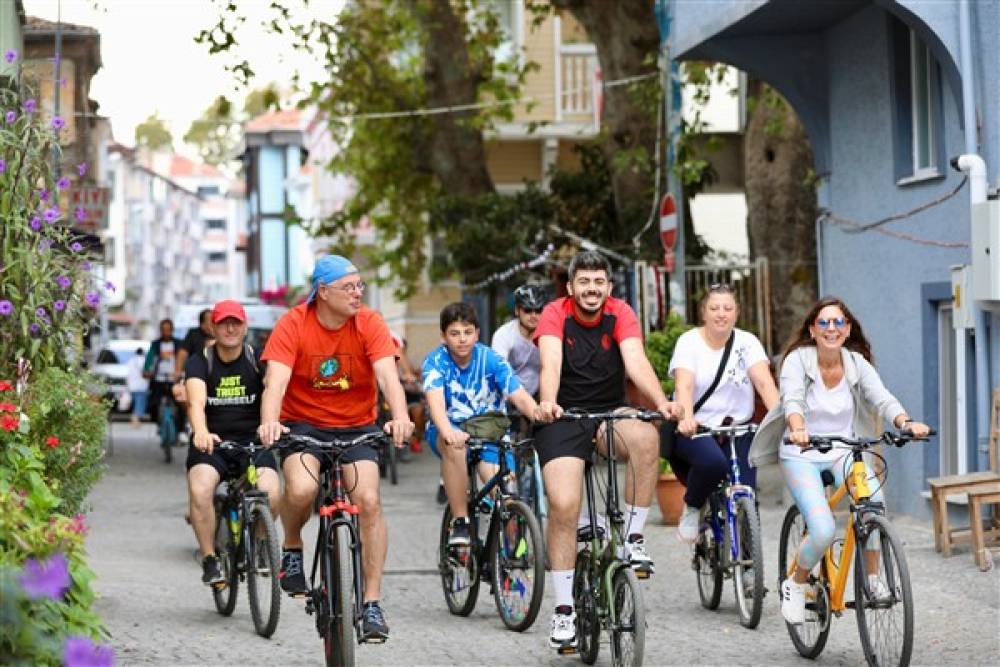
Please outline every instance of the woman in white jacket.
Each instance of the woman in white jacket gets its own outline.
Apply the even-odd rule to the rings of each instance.
[[[835,531],[834,517],[826,501],[821,474],[825,469],[832,472],[838,485],[843,483],[845,449],[834,449],[827,453],[801,451],[809,445],[810,433],[823,436],[876,437],[877,417],[899,429],[906,428],[918,437],[925,437],[930,430],[926,425],[910,419],[898,400],[886,389],[872,364],[871,348],[858,321],[840,299],[826,296],[813,306],[786,348],[779,380],[781,400],[768,414],[754,439],[750,453],[751,463],[756,466],[779,459],[786,482],[809,530],[796,556],[796,571],[781,586],[781,611],[788,624],[804,622],[805,589],[809,574],[833,540]],[[866,556],[877,569],[877,551],[868,551]],[[877,491],[872,500],[881,501],[881,492]]]

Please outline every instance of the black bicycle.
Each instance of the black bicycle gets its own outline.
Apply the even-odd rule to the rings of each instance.
[[[364,590],[362,547],[357,506],[350,502],[343,480],[342,455],[354,447],[365,445],[381,445],[392,447],[391,436],[382,431],[374,431],[350,440],[335,439],[326,441],[303,435],[283,435],[277,446],[285,448],[291,445],[307,445],[311,454],[329,459],[331,465],[321,473],[317,498],[319,526],[306,601],[306,612],[316,617],[317,630],[324,643],[325,662],[328,667],[346,667],[355,664],[355,645],[363,642],[361,621]],[[368,643],[380,643],[385,640],[369,639]]]
[[[476,605],[480,581],[489,581],[500,618],[509,629],[520,632],[530,627],[536,619],[543,598],[545,573],[544,541],[538,520],[529,507],[512,491],[513,476],[507,460],[509,453],[518,448],[505,437],[498,442],[470,436],[466,444],[468,448],[470,545],[457,547],[448,545],[453,516],[447,504],[442,519],[439,546],[439,569],[446,602],[451,614],[468,617]],[[478,489],[478,469],[485,447],[495,444],[499,451],[499,470]],[[480,525],[485,517],[485,539],[480,537]]]
[[[595,489],[599,482],[596,466],[598,453],[596,449],[585,467],[585,500],[591,522],[578,536],[578,549],[573,584],[573,593],[577,622],[578,653],[585,664],[593,664],[597,658],[602,627],[609,633],[613,666],[642,665],[644,654],[645,608],[637,574],[620,554],[629,530],[620,507],[616,457],[612,455],[615,421],[634,419],[650,422],[664,419],[658,411],[623,411],[589,412],[568,409],[560,420],[595,420],[603,422],[606,449],[607,475],[603,495],[605,502],[604,512],[610,528],[609,532],[598,526],[596,517],[598,511]]]
[[[249,459],[246,471],[237,479],[227,480],[217,489],[214,502],[216,517],[215,548],[225,579],[224,583],[214,586],[212,590],[216,608],[221,615],[232,615],[236,604],[239,582],[246,580],[252,619],[257,633],[263,637],[271,637],[279,621],[281,592],[279,583],[280,561],[280,550],[277,532],[266,492],[258,488],[258,471],[254,461],[256,454],[266,450],[258,444],[223,441],[214,446],[217,450],[234,452]]]

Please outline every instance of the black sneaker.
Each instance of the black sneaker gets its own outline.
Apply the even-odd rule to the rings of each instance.
[[[436,498],[437,504],[442,505],[447,502],[447,495],[443,484],[439,484],[437,491]]]
[[[362,641],[369,643],[383,643],[389,638],[389,629],[382,611],[377,601],[371,601],[365,603],[362,613]]]
[[[203,558],[202,563],[203,572],[202,581],[205,585],[213,586],[225,583],[225,578],[220,566],[218,558],[214,555],[208,555]]]
[[[471,542],[469,518],[455,518],[452,522],[448,543],[448,547],[459,547],[468,546]]]
[[[300,595],[306,593],[307,590],[303,568],[303,555],[301,550],[283,550],[282,555],[281,568],[279,576],[282,589],[290,595]]]

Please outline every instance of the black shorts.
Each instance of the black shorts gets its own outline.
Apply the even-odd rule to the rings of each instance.
[[[289,422],[285,424],[290,430],[291,434],[308,436],[321,440],[328,440],[337,439],[350,440],[365,434],[379,431],[379,427],[374,424],[362,426],[343,428],[320,428],[304,422]],[[347,464],[359,461],[366,461],[379,462],[379,452],[375,446],[367,444],[353,447],[343,453],[340,457],[341,464]],[[305,444],[295,444],[283,449],[283,466],[289,455],[296,453],[308,453],[316,457],[321,462],[321,471],[328,470],[332,463],[332,458],[329,452],[322,451]]]
[[[220,451],[215,448],[211,454],[197,449],[192,443],[188,448],[186,467],[189,472],[195,465],[204,464],[209,465],[216,469],[222,480],[234,479],[242,475],[249,463],[249,457],[239,452],[229,451]],[[254,461],[257,468],[269,468],[277,471],[276,457],[270,450],[256,453]]]
[[[563,457],[571,457],[587,460],[591,459],[594,449],[594,439],[600,424],[599,420],[586,419],[570,421],[558,421],[548,424],[535,426],[534,445],[542,468],[551,460]]]

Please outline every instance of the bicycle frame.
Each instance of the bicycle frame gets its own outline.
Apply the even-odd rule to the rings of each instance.
[[[729,562],[725,564],[725,568],[731,568],[733,563],[739,560],[740,548],[740,536],[736,524],[736,509],[738,502],[741,498],[746,498],[752,501],[755,500],[755,493],[752,487],[741,483],[738,458],[732,436],[726,438],[730,456],[730,469],[728,477],[713,494],[709,501],[711,509],[709,523],[712,529],[714,538],[717,544],[724,544],[723,528],[711,501],[721,492],[725,496],[726,512],[726,520],[731,538],[729,554]]]
[[[249,463],[245,472],[236,479],[228,482],[227,491],[220,508],[230,514],[224,517],[230,530],[231,536],[238,549],[237,563],[253,562],[253,542],[249,533],[250,527],[246,519],[257,506],[263,505],[269,509],[269,499],[266,492],[258,488],[258,473],[254,460],[255,447],[248,452],[232,446],[225,448],[249,455]],[[233,511],[237,506],[243,513],[234,517]],[[244,573],[240,571],[241,578]]]

